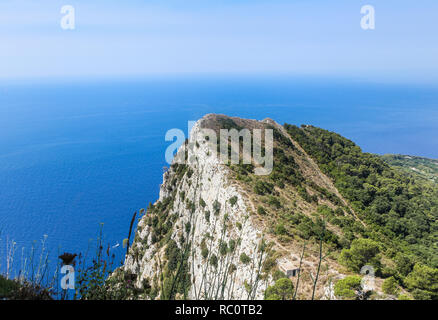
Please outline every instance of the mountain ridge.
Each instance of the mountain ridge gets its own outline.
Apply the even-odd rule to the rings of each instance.
[[[395,298],[385,292],[383,279],[394,278],[398,292],[418,297],[435,298],[435,289],[416,283],[417,273],[425,272],[433,278],[436,266],[433,248],[425,248],[423,244],[432,241],[426,234],[436,227],[436,203],[428,200],[438,191],[430,186],[423,186],[400,175],[376,156],[364,153],[352,142],[336,134],[311,126],[280,125],[270,119],[259,121],[221,115],[208,114],[196,123],[189,138],[176,155],[193,159],[187,165],[174,162],[163,176],[159,200],[141,217],[135,237],[124,265],[111,276],[115,289],[129,275],[141,293],[136,297],[148,299],[258,299],[274,297],[267,294],[279,279],[285,278],[288,271],[300,269],[298,277],[292,277],[297,299],[336,299],[336,283],[348,276],[360,273],[362,266],[370,265],[375,273],[373,299]],[[221,129],[272,129],[274,138],[274,168],[268,176],[256,176],[254,164],[222,164],[212,154],[213,148],[201,131],[207,128],[217,132]],[[419,199],[416,188],[429,188],[426,200]],[[397,223],[401,218],[413,225],[399,232]],[[431,212],[417,213],[420,203],[431,204]],[[420,253],[413,252],[422,245]],[[422,225],[422,220],[427,221],[427,226]]]

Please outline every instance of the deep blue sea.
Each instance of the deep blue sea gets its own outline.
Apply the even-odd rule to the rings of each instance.
[[[4,80],[0,86],[0,262],[4,268],[5,238],[17,241],[17,261],[23,247],[28,250],[35,240],[38,245],[45,234],[53,258],[59,252],[85,252],[91,239],[96,239],[100,223],[104,223],[104,233],[110,245],[121,244],[114,250],[120,262],[123,255],[122,242],[127,235],[132,214],[157,199],[162,176],[162,168],[166,165],[164,153],[169,143],[164,138],[166,131],[173,128],[187,129],[187,121],[197,119],[208,113],[219,113],[256,119],[272,118],[280,123],[311,124],[335,131],[355,141],[364,151],[376,153],[398,153],[438,158],[438,87],[401,84],[396,85],[371,83],[355,80],[277,77],[184,77],[120,80],[28,81],[8,83]]]

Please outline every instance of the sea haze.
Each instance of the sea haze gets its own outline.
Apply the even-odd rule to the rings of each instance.
[[[356,142],[365,152],[380,153],[398,153],[438,158],[438,88],[430,86],[375,84],[352,80],[275,77],[177,77],[115,81],[105,80],[60,82],[52,81],[31,81],[0,84],[0,253],[4,259],[7,238],[17,242],[17,261],[23,246],[27,251],[35,240],[38,245],[45,234],[54,261],[58,252],[85,252],[91,240],[96,238],[100,223],[104,223],[104,235],[111,245],[121,244],[114,251],[119,263],[123,256],[122,242],[127,235],[132,214],[157,199],[163,171],[165,149],[171,143],[164,140],[166,131],[173,128],[187,129],[187,121],[196,120],[208,113],[222,113],[233,116],[257,119],[272,118],[280,123],[311,124],[337,132]]]

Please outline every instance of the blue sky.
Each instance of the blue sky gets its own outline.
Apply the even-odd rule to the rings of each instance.
[[[1,0],[0,5],[0,78],[111,76],[132,76],[198,73],[277,73],[369,78],[375,80],[383,79],[438,82],[438,0],[365,0],[288,0],[164,0],[156,1],[122,0]],[[367,4],[374,5],[376,12],[376,30],[366,32],[360,28],[361,7]],[[67,3],[76,8],[76,29],[71,31],[61,30],[61,7]]]

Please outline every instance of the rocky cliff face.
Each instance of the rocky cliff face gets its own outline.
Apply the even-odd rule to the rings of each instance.
[[[265,291],[277,278],[285,276],[288,272],[295,286],[300,286],[297,298],[306,299],[312,297],[315,277],[318,276],[315,297],[319,299],[333,299],[333,281],[343,277],[344,270],[332,256],[325,257],[327,252],[339,245],[343,237],[341,229],[329,223],[324,225],[324,244],[320,242],[316,226],[322,209],[337,213],[352,222],[362,223],[328,177],[323,174],[316,164],[282,127],[271,120],[258,121],[233,118],[217,115],[207,115],[196,123],[191,132],[190,137],[180,149],[171,166],[164,174],[159,198],[155,204],[149,207],[138,223],[138,229],[124,265],[114,273],[114,277],[130,275],[136,288],[147,292],[137,297],[149,299],[263,299]],[[216,131],[222,127],[274,129],[274,170],[269,177],[254,177],[254,165],[224,165],[215,154],[216,145],[207,138],[203,130],[207,128]],[[185,156],[189,159],[184,163],[176,163]],[[297,269],[300,276],[298,284]],[[294,225],[300,226],[297,230]]]
[[[187,260],[187,274],[189,274],[190,289],[185,294],[188,299],[236,299],[261,298],[271,278],[257,279],[261,272],[261,267],[267,254],[261,247],[263,240],[263,231],[254,224],[250,218],[251,213],[238,186],[230,181],[228,168],[220,163],[219,159],[213,155],[210,145],[201,133],[201,121],[198,121],[193,128],[187,146],[197,149],[190,155],[195,157],[188,166],[175,164],[164,174],[158,204],[172,199],[172,205],[167,214],[174,218],[170,226],[169,238],[177,244],[179,256]],[[165,271],[163,265],[167,259],[164,247],[160,247],[160,243],[155,241],[152,227],[148,225],[146,214],[139,223],[135,242],[131,249],[131,254],[127,257],[124,270],[133,273],[140,274],[137,281],[139,286],[146,278],[153,282],[157,275]],[[184,153],[181,148],[178,154]],[[189,242],[191,247],[186,249]],[[180,296],[185,293],[180,291]]]

